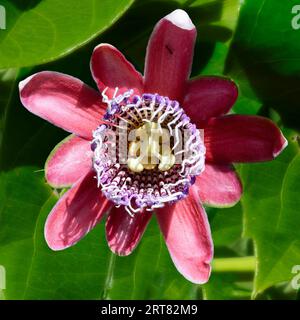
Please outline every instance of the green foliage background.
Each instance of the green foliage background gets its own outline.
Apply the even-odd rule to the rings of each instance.
[[[113,1],[46,0],[6,0],[0,2],[7,10],[7,30],[0,30],[0,141],[0,264],[6,267],[8,287],[0,292],[1,299],[255,299],[297,299],[297,291],[291,288],[292,267],[300,263],[300,196],[300,164],[298,131],[300,127],[300,49],[299,32],[291,27],[292,8],[298,1],[258,0],[124,0]],[[20,105],[17,82],[30,74],[42,70],[54,70],[70,74],[95,87],[89,71],[89,61],[92,50],[99,42],[109,42],[119,48],[138,69],[142,72],[147,41],[156,21],[176,8],[184,8],[197,26],[198,34],[192,75],[229,75],[239,84],[240,95],[233,112],[245,114],[258,114],[271,118],[281,126],[289,140],[289,146],[281,156],[273,162],[237,166],[245,188],[241,203],[230,209],[207,209],[215,243],[215,258],[211,280],[204,286],[192,285],[174,269],[154,218],[138,247],[130,257],[117,257],[111,253],[106,244],[103,223],[99,225],[76,246],[61,252],[52,252],[44,242],[43,229],[45,220],[58,195],[44,182],[43,165],[50,151],[67,134],[29,113]]]

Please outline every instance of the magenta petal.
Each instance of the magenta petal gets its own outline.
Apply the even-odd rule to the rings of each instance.
[[[252,162],[255,162],[271,160],[278,156],[287,145],[287,141],[277,126],[269,119],[257,116],[230,115],[211,119],[204,131],[204,135],[206,150],[206,160],[216,163]]]
[[[158,221],[172,259],[179,272],[187,279],[194,283],[201,284],[207,282],[209,278],[211,270],[210,264],[213,256],[213,246],[210,229],[205,210],[197,199],[198,197],[194,188],[190,188],[189,196],[173,205],[166,206],[165,208],[159,210],[157,214]]]
[[[134,215],[135,216],[130,216],[123,206],[119,208],[113,207],[107,219],[106,226],[106,235],[109,246],[112,251],[117,254],[122,256],[129,255],[135,248],[139,242],[152,216],[152,214],[148,212],[140,212]]]
[[[199,176],[197,177],[195,185],[191,187],[196,189],[199,195],[201,202],[206,205],[214,207],[228,207],[232,206],[238,202],[242,194],[242,186],[239,178],[232,167],[229,165],[215,165],[206,163],[204,172]]]
[[[45,167],[45,176],[47,181],[52,187],[57,188],[62,188],[71,186],[73,184],[84,175],[90,171],[92,166],[92,152],[90,146],[90,142],[88,141],[73,135],[70,135],[56,146],[50,154],[46,162]]]
[[[218,77],[202,77],[188,82],[183,103],[184,108],[188,115],[190,116],[194,123],[201,127],[203,123],[211,118],[225,114],[229,111],[235,102],[238,96],[238,90],[234,82],[229,79]]]
[[[31,112],[55,125],[84,138],[90,139],[92,135],[92,131],[97,127],[105,112],[105,108],[102,103],[102,98],[99,93],[86,85],[81,81],[73,77],[61,73],[45,71],[35,74],[20,82],[19,87],[21,100],[24,106]]]
[[[109,98],[112,98],[116,87],[119,89],[118,94],[123,93],[129,89],[133,89],[135,94],[141,94],[143,87],[143,79],[140,73],[136,71],[133,65],[129,63],[120,51],[111,45],[107,44],[101,44],[95,48],[93,52],[90,65],[93,77],[98,86],[98,87],[101,92],[107,87],[109,88],[106,92]]]
[[[94,172],[92,170],[80,180],[68,191],[62,197],[53,208],[48,217],[45,226],[45,238],[50,248],[54,250],[62,250],[75,244],[91,230],[97,224],[112,205],[97,187],[97,183]]]
[[[192,63],[194,46],[196,35],[196,29],[186,12],[182,10],[177,9],[159,21],[155,27],[148,44],[145,66],[145,83],[144,92],[155,93],[167,96],[171,99],[181,101],[183,96],[184,86],[186,81],[189,77]]]

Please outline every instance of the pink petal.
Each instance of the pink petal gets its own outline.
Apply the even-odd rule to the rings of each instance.
[[[133,89],[136,94],[142,93],[143,83],[143,79],[140,73],[136,71],[133,65],[127,61],[123,54],[117,49],[111,45],[107,44],[101,44],[94,49],[91,60],[91,68],[92,74],[94,79],[97,84],[101,93],[108,86],[108,90],[104,93],[110,98],[112,98],[116,87],[119,87],[118,94],[119,94],[129,90],[129,89]]]
[[[119,255],[125,256],[130,254],[135,248],[139,242],[152,216],[152,214],[148,212],[143,212],[135,214],[133,217],[129,215],[123,206],[119,208],[113,207],[107,219],[106,226],[106,234],[108,243],[111,250],[115,253]]]
[[[206,160],[216,163],[249,162],[254,162],[271,160],[278,156],[287,145],[287,141],[277,126],[269,119],[257,116],[230,115],[211,119],[204,131],[204,135],[206,150]]]
[[[155,27],[148,44],[145,66],[145,83],[144,92],[157,93],[179,101],[182,100],[185,82],[189,77],[192,63],[194,46],[196,35],[196,29],[186,12],[182,10],[177,9],[159,21]]]
[[[87,175],[83,176],[70,190],[66,192],[53,208],[48,217],[45,226],[45,238],[49,247],[53,250],[61,250],[71,246],[78,242],[83,237],[97,224],[112,205],[97,187],[97,183],[94,172],[90,171]]]
[[[67,75],[55,72],[44,71],[44,72],[37,73],[20,82],[19,87],[21,100],[23,104],[29,111],[53,124],[62,128],[67,131],[74,133],[84,138],[90,139],[93,131],[100,123],[106,108],[103,104],[101,95],[78,79]]]
[[[157,215],[158,221],[172,259],[176,267],[181,274],[190,281],[194,283],[201,284],[207,282],[209,278],[211,270],[210,264],[213,256],[213,245],[209,225],[205,211],[200,202],[196,200],[198,197],[194,188],[191,188],[188,197],[179,201],[175,205],[170,205],[158,211]]]
[[[61,188],[68,187],[75,183],[80,178],[91,170],[92,162],[92,152],[90,146],[90,142],[88,141],[73,135],[70,135],[56,146],[50,154],[46,162],[45,167],[45,174],[47,181],[52,187],[57,188]]]
[[[194,123],[201,127],[203,123],[211,118],[225,114],[229,111],[235,102],[238,96],[238,90],[234,82],[228,79],[219,77],[202,77],[188,82],[183,103],[184,108],[187,113],[193,120]]]
[[[242,186],[239,178],[232,167],[228,165],[215,165],[206,163],[204,172],[199,176],[197,177],[195,185],[191,187],[196,189],[202,203],[209,206],[218,207],[228,207],[232,206],[238,202],[242,194]]]

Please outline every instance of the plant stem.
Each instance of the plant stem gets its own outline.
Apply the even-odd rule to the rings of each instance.
[[[213,260],[212,267],[214,272],[253,272],[255,271],[256,263],[256,259],[253,255],[248,257],[244,257],[226,258],[217,258]]]

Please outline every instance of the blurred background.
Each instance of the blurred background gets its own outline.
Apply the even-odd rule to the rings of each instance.
[[[300,265],[300,195],[300,165],[299,148],[300,106],[300,21],[298,1],[257,0],[65,0],[0,1],[0,140],[0,264],[6,270],[6,289],[0,287],[0,299],[297,299],[298,282],[296,265]],[[114,44],[142,73],[147,42],[155,22],[178,7],[187,11],[197,28],[198,33],[192,75],[227,75],[238,84],[240,96],[232,112],[243,114],[258,114],[270,118],[280,126],[289,140],[289,147],[273,162],[236,166],[244,185],[244,197],[235,207],[224,209],[207,208],[215,245],[215,257],[212,276],[208,284],[201,286],[191,284],[178,273],[172,263],[154,218],[137,249],[128,257],[117,257],[111,253],[106,244],[103,223],[100,224],[77,245],[62,252],[53,252],[46,245],[43,233],[44,222],[59,194],[45,183],[43,168],[48,154],[67,133],[32,115],[21,106],[18,93],[18,82],[33,73],[43,70],[52,70],[69,74],[96,88],[90,73],[89,62],[93,48],[102,41]]]

